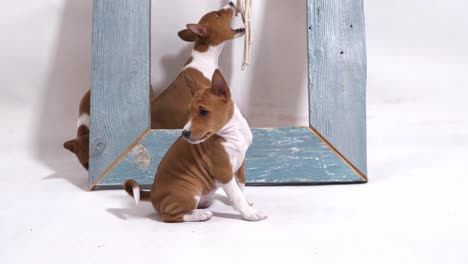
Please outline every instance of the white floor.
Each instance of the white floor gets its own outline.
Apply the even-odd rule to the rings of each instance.
[[[45,159],[30,151],[30,141],[24,139],[23,120],[27,113],[10,113],[1,142],[0,160],[2,180],[0,199],[0,263],[138,263],[145,260],[154,263],[285,263],[468,263],[468,174],[463,170],[468,160],[468,122],[461,116],[450,119],[433,116],[429,119],[420,114],[428,110],[423,107],[414,108],[407,104],[369,106],[369,183],[364,185],[301,187],[253,187],[246,190],[257,208],[267,213],[269,217],[266,221],[255,223],[242,221],[233,210],[223,203],[223,195],[212,207],[216,217],[204,223],[165,224],[157,221],[152,208],[148,203],[135,206],[123,191],[86,192],[86,175],[73,157],[58,145],[51,145]]]

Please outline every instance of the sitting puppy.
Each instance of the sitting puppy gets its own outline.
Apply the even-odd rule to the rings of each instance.
[[[162,94],[152,101],[152,123],[155,129],[182,129],[186,121],[186,110],[191,100],[191,95],[190,90],[184,80],[184,76],[188,75],[198,86],[208,88],[210,87],[210,81],[214,72],[218,67],[218,59],[226,41],[239,37],[244,35],[245,30],[241,28],[235,30],[231,28],[231,22],[236,10],[235,4],[231,2],[220,10],[207,13],[201,19],[198,24],[189,24],[186,29],[179,32],[179,36],[183,41],[194,42],[193,53],[176,79]]]
[[[159,214],[163,222],[188,222],[209,220],[214,214],[205,208],[211,206],[212,198],[218,187],[222,187],[231,201],[234,208],[239,211],[243,218],[250,221],[258,221],[267,218],[264,214],[253,209],[249,204],[243,192],[243,183],[245,183],[244,168],[244,160],[245,154],[252,140],[252,134],[247,122],[231,98],[230,90],[220,72],[216,70],[213,76],[210,89],[200,88],[187,76],[187,83],[192,84],[193,98],[188,108],[188,120],[181,135],[169,149],[159,165],[154,182],[150,191],[142,191],[134,180],[127,180],[124,184],[125,191],[137,201],[151,201],[155,209]]]
[[[83,97],[80,102],[79,111],[79,116],[77,124],[77,135],[75,139],[68,141],[64,143],[64,148],[69,150],[74,153],[77,157],[80,163],[87,171],[89,167],[89,146],[90,112],[90,90],[88,90]],[[151,86],[150,88],[150,97],[152,101],[155,97]]]

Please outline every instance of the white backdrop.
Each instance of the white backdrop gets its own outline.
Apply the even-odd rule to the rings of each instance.
[[[228,261],[225,255],[234,247],[243,253],[239,257],[250,262],[296,261],[324,263],[398,263],[403,259],[410,263],[467,263],[468,204],[466,163],[468,159],[468,18],[468,3],[464,0],[365,0],[368,58],[368,158],[370,182],[364,185],[276,188],[248,188],[249,195],[270,217],[265,223],[253,224],[217,217],[206,225],[167,226],[148,219],[152,210],[149,205],[133,206],[121,191],[85,193],[87,180],[84,171],[73,156],[61,144],[74,135],[79,100],[90,84],[92,0],[17,0],[0,2],[0,173],[2,189],[0,196],[0,256],[6,256],[6,263],[70,263],[131,261],[135,258],[153,259],[157,248],[166,253],[159,257],[188,262],[197,257],[206,262],[206,257],[196,245],[210,245],[210,259]],[[303,0],[255,0],[255,32],[254,63],[245,73],[239,71],[242,40],[237,40],[224,51],[222,67],[233,88],[236,100],[248,117],[257,125],[304,123],[305,93],[304,53],[305,42],[280,42],[288,37],[305,38]],[[160,1],[162,16],[153,17],[153,85],[162,90],[188,56],[187,45],[177,39],[176,32],[188,22],[195,22],[201,14],[219,2],[204,0],[190,1],[190,10],[184,9],[182,0]],[[182,254],[169,241],[174,237],[188,254]],[[274,72],[287,66],[286,79]],[[227,207],[217,202],[214,209],[222,211]],[[114,254],[136,250],[133,255]],[[292,50],[291,54],[281,54],[282,50]],[[215,240],[218,235],[229,239]],[[120,215],[131,215],[123,221]],[[273,41],[278,45],[263,46]],[[159,36],[166,41],[155,41]]]

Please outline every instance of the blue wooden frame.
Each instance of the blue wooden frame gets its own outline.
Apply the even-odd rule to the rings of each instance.
[[[366,56],[363,5],[363,0],[307,0],[308,26],[303,28],[308,31],[309,91],[310,127],[253,129],[254,141],[246,156],[246,169],[247,185],[329,184],[338,183],[367,183],[366,144]],[[181,133],[177,130],[150,130],[150,104],[149,99],[150,77],[150,52],[151,0],[94,0],[93,44],[89,184],[89,190],[119,188],[126,179],[133,178],[143,185],[151,186],[159,162],[168,148]]]

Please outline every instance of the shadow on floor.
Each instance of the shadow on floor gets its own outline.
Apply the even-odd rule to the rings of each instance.
[[[44,179],[64,179],[81,189],[87,189],[87,171],[82,168],[74,155],[63,148],[63,143],[68,140],[74,138],[76,131],[76,124],[78,116],[78,108],[81,98],[90,87],[92,22],[92,0],[79,1],[69,0],[64,4],[61,23],[56,43],[56,48],[47,82],[45,83],[42,101],[41,110],[38,115],[37,137],[35,141],[38,159],[55,172]]]
[[[155,212],[150,202],[142,202],[138,205],[135,205],[134,201],[129,199],[126,203],[126,208],[110,208],[106,209],[107,212],[122,220],[126,220],[132,218],[146,218],[154,220],[158,222],[161,222],[159,215]],[[223,213],[213,212],[215,218],[216,217],[238,220],[243,220],[243,218],[238,214]],[[226,196],[215,194],[213,199],[222,203],[226,205],[230,206],[230,202]]]

